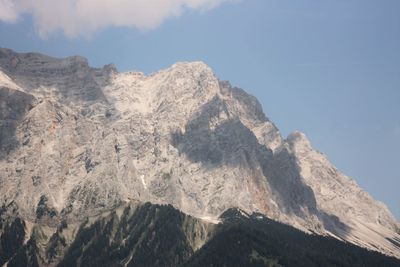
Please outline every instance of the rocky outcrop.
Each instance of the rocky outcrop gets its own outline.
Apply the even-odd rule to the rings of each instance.
[[[385,206],[372,198],[353,181],[336,170],[323,155],[313,149],[303,134],[295,133],[284,140],[276,127],[264,114],[257,100],[243,91],[217,79],[210,68],[202,62],[178,63],[165,70],[147,76],[139,72],[118,73],[112,65],[97,69],[90,67],[85,59],[78,57],[59,59],[33,53],[19,54],[7,49],[0,49],[0,137],[0,205],[16,204],[20,217],[29,222],[54,228],[62,222],[69,224],[81,224],[89,217],[94,217],[131,200],[171,205],[192,216],[214,222],[226,210],[233,207],[249,212],[259,212],[271,218],[294,226],[304,231],[333,236],[372,249],[400,257],[400,249],[392,240],[399,240],[398,224]]]

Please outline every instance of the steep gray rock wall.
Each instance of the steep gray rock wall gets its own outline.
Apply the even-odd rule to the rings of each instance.
[[[38,54],[19,54],[6,49],[0,49],[0,137],[0,203],[6,205],[13,203],[18,207],[19,216],[31,223],[53,227],[63,221],[70,223],[82,222],[89,216],[96,216],[121,204],[133,200],[170,204],[188,214],[214,222],[227,208],[236,207],[249,212],[256,211],[305,231],[328,235],[399,257],[400,249],[391,241],[399,238],[397,222],[384,205],[374,200],[353,181],[339,172],[318,152],[313,150],[303,134],[295,133],[284,140],[275,125],[265,116],[259,103],[254,97],[226,82],[219,81],[210,68],[202,62],[178,63],[169,68],[147,76],[139,72],[118,73],[112,65],[99,69],[89,67],[87,61],[80,57],[57,59]]]

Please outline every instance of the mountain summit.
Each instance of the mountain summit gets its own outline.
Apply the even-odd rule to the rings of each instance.
[[[17,217],[24,221],[26,237],[36,233],[39,226],[48,238],[56,233],[62,223],[77,227],[90,218],[97,218],[107,212],[119,212],[118,207],[136,201],[170,205],[207,225],[220,222],[220,215],[230,208],[238,208],[249,214],[256,212],[309,233],[328,236],[400,258],[400,226],[385,205],[375,200],[352,180],[334,167],[323,154],[313,149],[311,143],[303,133],[295,132],[284,139],[277,128],[265,115],[258,100],[244,91],[218,79],[207,65],[201,62],[183,62],[147,76],[140,72],[119,73],[113,64],[98,68],[90,67],[86,59],[77,56],[60,59],[34,53],[17,53],[7,49],[0,49],[0,195],[1,217],[4,222]],[[77,231],[71,229],[65,237],[66,247],[74,240]],[[196,246],[200,247],[204,240],[196,240]]]

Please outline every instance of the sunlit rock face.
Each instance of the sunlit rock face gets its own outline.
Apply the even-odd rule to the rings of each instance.
[[[295,132],[286,139],[282,138],[276,126],[265,116],[257,99],[244,91],[218,79],[207,65],[201,62],[183,62],[147,76],[139,72],[119,73],[112,64],[98,69],[89,66],[86,59],[76,56],[63,59],[57,59],[35,53],[19,54],[7,49],[0,49],[0,203],[7,211],[11,205],[15,211],[12,216],[23,219],[25,232],[33,233],[36,225],[48,227],[46,231],[55,232],[60,223],[77,224],[131,201],[169,204],[185,213],[212,223],[228,208],[239,208],[247,212],[259,212],[275,220],[289,224],[304,231],[333,236],[373,250],[400,257],[399,225],[384,204],[376,201],[350,178],[342,174],[319,152],[314,150],[304,134]],[[71,243],[76,233],[69,233],[65,240]],[[17,221],[14,227],[21,228]]]

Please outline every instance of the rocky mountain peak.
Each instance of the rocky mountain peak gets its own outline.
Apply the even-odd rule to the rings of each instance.
[[[0,79],[0,203],[15,203],[22,218],[31,224],[47,224],[50,228],[61,221],[69,223],[83,223],[88,216],[95,217],[107,211],[112,211],[122,203],[133,200],[171,205],[187,214],[216,222],[224,211],[235,208],[249,214],[256,212],[306,231],[332,236],[391,255],[400,256],[400,249],[392,240],[399,240],[397,222],[384,205],[376,201],[359,187],[354,181],[337,170],[324,155],[312,149],[309,140],[301,132],[295,132],[283,141],[278,129],[264,113],[258,100],[244,91],[218,79],[207,65],[201,62],[183,62],[147,76],[138,72],[119,73],[114,66],[108,65],[100,69],[90,67],[85,59],[78,57],[59,59],[33,53],[19,54],[3,48],[0,52],[0,67],[3,73]]]
[[[173,64],[169,69],[173,69],[182,71],[187,72],[194,72],[192,71],[199,72],[207,72],[211,75],[214,76],[212,69],[205,63],[202,61],[181,61]]]
[[[91,68],[86,58],[79,56],[73,56],[65,58],[55,58],[45,55],[37,53],[17,53],[8,49],[0,49],[0,70],[11,79],[17,85],[23,90],[36,96],[42,98],[44,94],[50,95],[54,98],[63,99],[67,102],[74,101],[93,101],[104,100],[103,94],[101,89],[109,80],[112,72],[117,71],[112,65],[106,66],[101,69]]]
[[[306,135],[302,132],[298,131],[296,131],[288,135],[286,140],[290,146],[295,152],[300,154],[304,154],[312,150],[313,149],[309,140]]]

